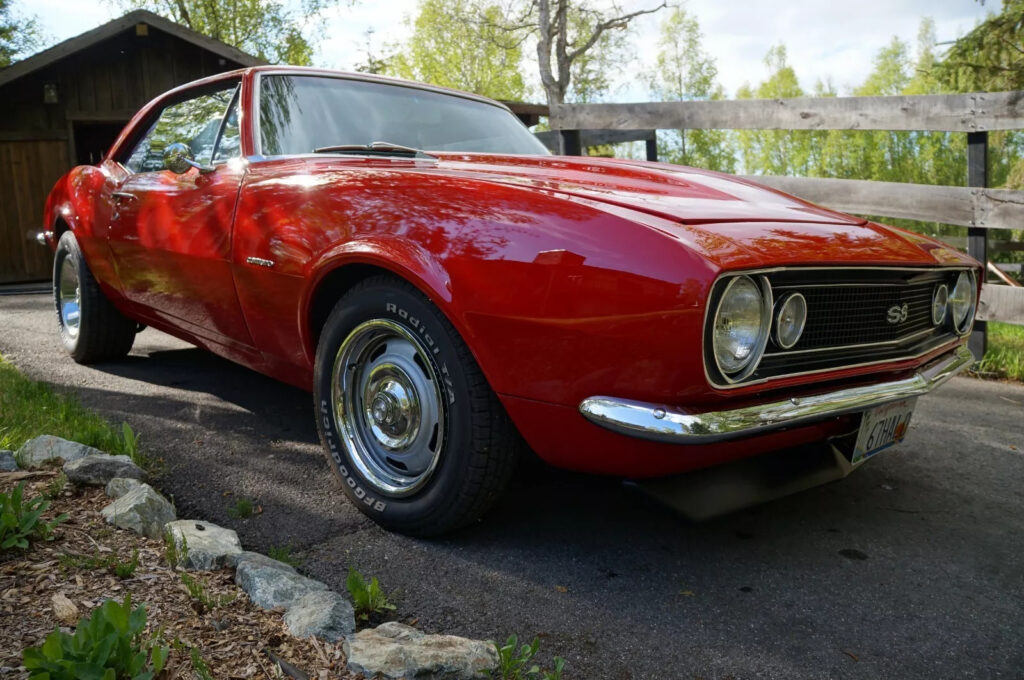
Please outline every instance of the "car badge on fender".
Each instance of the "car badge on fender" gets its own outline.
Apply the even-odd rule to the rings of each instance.
[[[909,311],[909,307],[907,303],[905,303],[901,306],[899,305],[895,305],[889,308],[887,314],[887,320],[889,324],[897,324],[905,322],[908,316]]]

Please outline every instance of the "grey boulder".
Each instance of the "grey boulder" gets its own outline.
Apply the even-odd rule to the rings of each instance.
[[[0,472],[9,472],[18,470],[18,465],[13,453],[8,450],[0,450]]]
[[[353,607],[342,595],[329,590],[315,590],[307,593],[290,605],[283,618],[284,623],[291,634],[301,638],[313,636],[334,643],[355,631],[355,621]]]
[[[105,492],[108,497],[116,499],[124,495],[130,491],[138,487],[142,484],[138,479],[115,477],[108,482],[105,487]]]
[[[150,486],[143,483],[115,500],[100,511],[107,522],[121,528],[128,529],[152,539],[160,539],[163,535],[165,525],[176,519],[174,508],[167,500]]]
[[[438,680],[488,678],[498,662],[496,650],[491,643],[447,635],[428,635],[409,626],[396,622],[389,622],[372,629],[368,629],[347,637],[343,645],[349,670],[370,677],[381,677],[391,680],[406,678]]]
[[[241,553],[242,548],[236,532],[204,521],[188,520],[179,520],[166,524],[165,530],[175,542],[179,554],[184,556],[179,565],[191,570],[213,570],[223,567],[228,556]]]
[[[246,559],[238,562],[235,573],[235,583],[245,590],[252,602],[263,609],[272,609],[278,607],[288,608],[309,592],[328,589],[325,584],[302,576],[289,566],[267,558],[266,560]]]
[[[128,456],[118,455],[100,454],[89,455],[64,463],[63,470],[68,479],[75,484],[86,485],[105,485],[115,478],[129,478],[140,480],[145,479],[145,472],[134,463]]]
[[[18,450],[15,455],[24,467],[28,469],[41,467],[49,461],[61,458],[65,463],[83,458],[89,455],[102,454],[98,449],[50,435],[41,435],[25,442]]]
[[[244,550],[241,552],[228,555],[225,559],[225,566],[235,569],[244,562],[251,562],[292,573],[298,573],[292,566],[259,553]]]

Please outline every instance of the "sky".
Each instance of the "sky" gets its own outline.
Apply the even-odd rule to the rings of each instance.
[[[742,0],[683,0],[680,4],[697,17],[704,35],[704,48],[716,59],[720,81],[731,96],[746,82],[755,84],[768,75],[762,60],[769,48],[781,42],[786,45],[791,63],[805,89],[811,90],[817,80],[829,78],[842,94],[861,83],[871,69],[873,56],[896,35],[914,45],[922,16],[934,18],[938,41],[953,40],[972,28],[987,12],[998,10],[999,0],[990,0],[983,6],[975,0]],[[378,57],[386,44],[400,42],[410,34],[404,18],[414,16],[418,0],[357,0],[351,7],[344,0],[316,20],[324,34],[313,59],[318,66],[350,70],[364,60],[367,30],[373,30],[372,42]],[[22,0],[15,5],[20,12],[37,14],[44,31],[55,41],[64,40],[99,25],[119,14],[111,4],[94,0]],[[631,43],[637,48],[615,77],[613,89],[606,98],[611,101],[648,101],[650,97],[639,75],[653,66],[656,57],[659,18],[656,14],[637,21]],[[658,0],[622,0],[622,5],[629,9],[653,6]]]

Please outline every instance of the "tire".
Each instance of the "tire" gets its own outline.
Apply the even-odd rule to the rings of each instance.
[[[84,260],[73,231],[65,231],[59,239],[54,258],[53,273],[53,292],[59,333],[63,346],[75,361],[82,364],[122,358],[128,354],[134,341],[137,323],[121,314],[104,295]]]
[[[376,276],[359,282],[338,301],[323,327],[316,354],[314,398],[319,432],[326,456],[348,498],[364,513],[386,529],[425,537],[455,530],[477,519],[499,498],[513,472],[521,444],[519,436],[456,329],[426,297],[405,281],[389,276]]]

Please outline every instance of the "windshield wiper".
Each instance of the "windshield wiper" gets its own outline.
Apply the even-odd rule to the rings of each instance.
[[[389,156],[393,155],[412,158],[426,158],[437,159],[437,157],[418,149],[384,141],[376,141],[366,145],[352,144],[335,145],[315,148],[313,153],[343,153]]]

